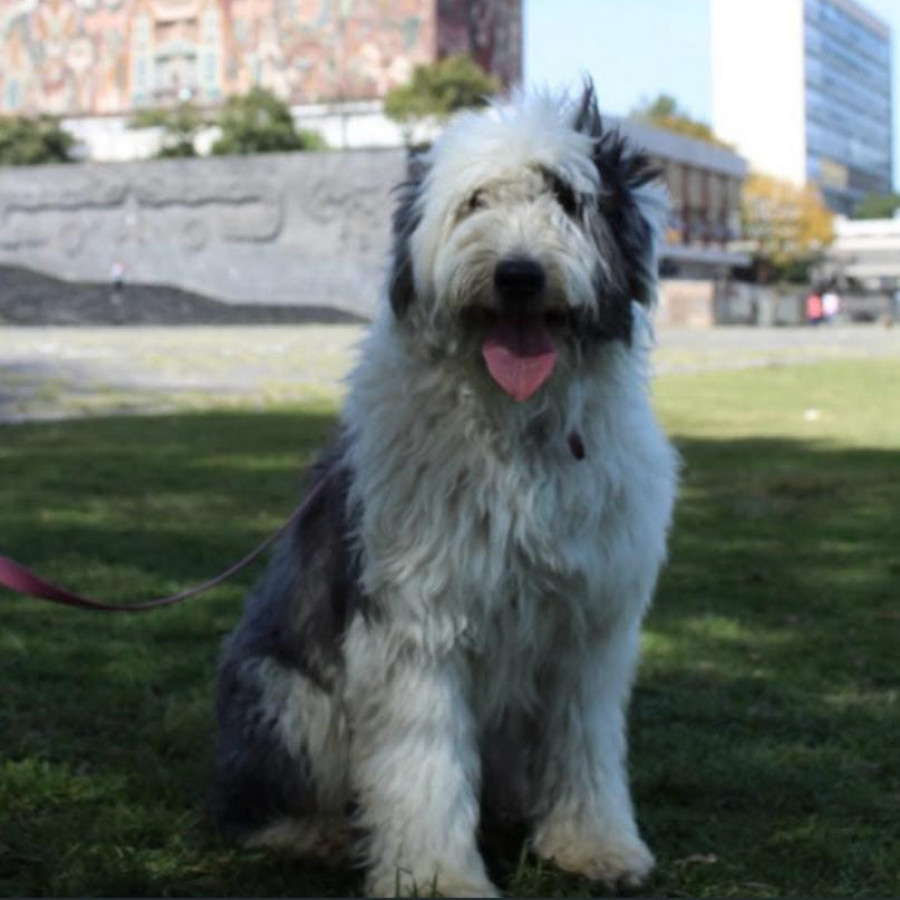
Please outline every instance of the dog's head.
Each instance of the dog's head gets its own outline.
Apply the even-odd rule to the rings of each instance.
[[[458,116],[428,152],[411,160],[409,178],[401,187],[394,222],[394,258],[388,291],[394,315],[432,351],[467,360],[487,371],[494,383],[518,402],[529,398],[552,376],[561,358],[571,367],[595,346],[611,341],[629,341],[632,329],[632,301],[651,306],[656,296],[656,243],[665,202],[646,158],[629,147],[619,133],[604,130],[591,84],[576,103],[561,103],[549,96],[523,97],[508,106]]]

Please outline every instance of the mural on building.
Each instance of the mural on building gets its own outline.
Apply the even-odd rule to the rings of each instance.
[[[505,87],[520,82],[522,75],[522,0],[438,0],[437,56],[442,57],[466,53],[470,55],[486,70],[496,75]]]
[[[209,105],[260,84],[294,104],[382,97],[389,88],[407,80],[414,66],[451,53],[469,52],[506,84],[518,80],[521,73],[521,0],[213,0],[0,0],[0,112],[42,112],[71,115],[123,113],[135,108],[167,104],[182,98]]]

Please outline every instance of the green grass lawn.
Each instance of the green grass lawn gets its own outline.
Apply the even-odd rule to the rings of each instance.
[[[644,657],[632,708],[632,771],[639,818],[660,865],[645,893],[660,896],[900,896],[900,360],[665,377],[654,387],[660,414],[684,455],[683,488],[668,566],[646,628]],[[82,613],[0,593],[0,893],[7,895],[345,895],[359,893],[360,878],[232,847],[211,831],[202,814],[213,739],[211,696],[218,645],[235,621],[243,592],[255,575],[248,574],[181,608],[133,617]],[[10,426],[0,428],[0,549],[73,588],[111,599],[136,599],[176,590],[221,569],[278,524],[293,505],[300,470],[329,437],[335,407],[324,401],[316,406],[256,413],[226,412]],[[514,894],[587,896],[598,889],[538,866],[508,847],[490,858],[504,888]]]

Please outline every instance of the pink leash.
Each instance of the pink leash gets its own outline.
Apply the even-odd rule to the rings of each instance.
[[[322,475],[285,523],[247,555],[218,575],[198,585],[175,594],[134,604],[107,603],[76,594],[45,580],[30,570],[10,558],[0,556],[0,585],[20,594],[64,605],[98,611],[121,612],[143,612],[173,605],[205,592],[226,580],[252,563],[275,541],[280,537],[299,519],[321,492],[329,476],[330,471]]]

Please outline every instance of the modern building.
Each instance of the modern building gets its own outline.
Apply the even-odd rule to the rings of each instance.
[[[822,278],[835,278],[841,285],[850,285],[871,292],[892,292],[900,289],[900,215],[891,219],[857,220],[837,219],[835,223],[835,240],[828,249],[822,267]]]
[[[120,146],[128,157],[127,119],[134,110],[187,100],[212,108],[227,98],[261,84],[291,104],[299,118],[321,119],[327,130],[337,110],[342,142],[360,144],[399,143],[380,115],[381,101],[389,89],[407,81],[416,65],[467,52],[506,86],[520,82],[522,70],[522,0],[102,0],[0,0],[0,113],[50,113],[65,117],[66,124],[88,143],[103,149],[102,135],[107,134],[108,150]],[[363,124],[355,141],[347,140],[347,116],[358,118]]]
[[[892,38],[889,26],[854,0],[711,0],[713,125],[717,135],[735,145],[755,169],[800,184],[808,180],[818,185],[829,208],[848,215],[865,195],[890,192],[893,143],[891,74]]]
[[[726,148],[659,128],[639,120],[608,118],[608,123],[616,126],[637,146],[642,148],[661,172],[669,197],[669,216],[664,243],[660,251],[660,305],[655,317],[659,325],[706,327],[716,324],[719,301],[735,269],[749,266],[750,255],[733,249],[741,237],[741,191],[748,169],[747,162],[738,154]]]
[[[634,119],[610,120],[637,146],[642,148],[661,172],[669,197],[669,217],[665,243],[661,255],[663,274],[669,277],[692,278],[724,277],[735,267],[749,264],[749,255],[732,251],[731,247],[741,236],[741,190],[748,171],[747,162],[736,153],[720,146],[665,130]]]

